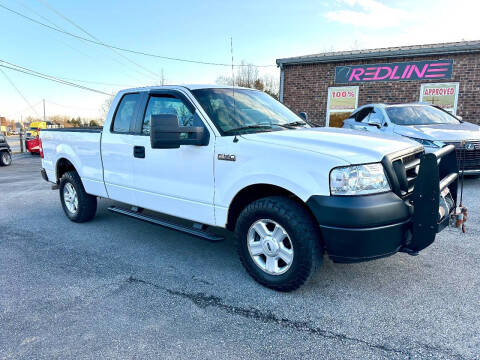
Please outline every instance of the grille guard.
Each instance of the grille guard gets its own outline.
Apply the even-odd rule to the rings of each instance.
[[[394,154],[385,158],[382,162],[386,172],[392,183],[392,190],[405,200],[410,207],[413,214],[411,220],[411,230],[405,240],[405,246],[401,251],[415,253],[429,246],[435,239],[436,234],[445,228],[449,224],[451,212],[454,212],[457,205],[458,168],[454,145],[448,145],[432,153],[422,154],[419,163],[418,174],[415,180],[413,191],[407,194],[401,191],[399,183],[398,169],[394,169],[393,160],[407,154]],[[448,187],[453,200],[453,205],[449,212],[439,219],[440,193]]]

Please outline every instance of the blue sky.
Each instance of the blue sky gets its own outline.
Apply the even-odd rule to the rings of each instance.
[[[168,56],[214,62],[231,63],[230,37],[233,38],[235,63],[243,60],[256,64],[275,64],[276,58],[330,51],[438,42],[480,39],[480,27],[475,16],[480,8],[476,1],[407,1],[347,0],[325,1],[304,0],[290,1],[182,1],[146,0],[142,1],[102,0],[67,1],[53,0],[0,0],[0,4],[43,22],[50,21],[65,30],[88,38],[88,36],[54,12],[52,8],[69,18],[103,42],[122,47]],[[167,83],[213,83],[219,75],[230,75],[230,68],[184,63],[126,54],[129,59],[148,69],[148,73],[117,54],[99,46],[86,43],[39,26],[0,8],[0,59],[58,77],[111,84],[78,83],[110,93],[124,87],[159,84],[162,69]],[[64,114],[71,116],[98,117],[105,96],[35,78],[5,69],[6,74],[22,92],[38,113],[42,113],[39,103],[43,97],[47,100],[47,115]],[[0,72],[0,115],[18,119],[35,114]],[[262,68],[259,72],[279,76],[276,67]]]

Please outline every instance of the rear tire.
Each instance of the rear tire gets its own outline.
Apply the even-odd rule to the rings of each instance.
[[[12,161],[11,154],[7,151],[4,151],[0,152],[0,166],[8,166],[10,165]]]
[[[236,224],[235,233],[237,251],[241,261],[246,270],[256,281],[265,286],[280,291],[292,291],[301,286],[309,277],[315,268],[319,267],[322,263],[323,253],[318,225],[309,212],[299,203],[286,197],[274,196],[253,201],[240,214]],[[259,234],[263,232],[265,236]]]
[[[96,197],[86,193],[86,192],[77,171],[69,171],[64,174],[60,180],[59,189],[60,198],[64,212],[71,221],[79,223],[90,221],[95,216],[97,207],[97,199]]]

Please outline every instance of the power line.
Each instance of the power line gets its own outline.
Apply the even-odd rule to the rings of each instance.
[[[135,87],[134,85],[130,85],[114,83],[110,83],[94,81],[86,80],[74,79],[60,76],[46,75],[60,80],[69,82],[69,81],[89,83],[101,85],[112,86],[124,86]],[[0,59],[0,62],[3,62],[9,65],[35,72],[35,71],[23,67]],[[41,74],[43,73],[38,73]]]
[[[111,94],[95,89],[78,84],[58,78],[57,77],[42,73],[14,64],[5,61],[0,59],[0,62],[7,64],[12,66],[0,64],[0,67],[6,68],[12,70],[41,78],[48,80],[77,88],[94,92],[101,94],[110,96]]]
[[[124,86],[131,87],[136,87],[135,85],[127,84],[112,83],[93,81],[87,80],[83,80],[70,78],[62,77],[58,77],[59,79],[69,81],[73,81],[77,82],[94,84],[98,85],[113,86],[117,86],[126,87]]]
[[[10,116],[7,117],[13,117],[19,115],[23,115],[23,113],[27,110],[32,108],[29,106],[28,106],[21,110],[22,111],[14,112],[10,113]],[[39,101],[33,105],[33,108],[35,108],[40,104],[41,104],[43,100],[41,100]]]
[[[36,110],[35,109],[19,89],[14,83],[7,75],[3,70],[4,69],[0,69],[0,71],[11,85],[29,106],[37,116],[39,116]]]
[[[45,99],[46,102],[50,104],[66,108],[77,109],[81,110],[96,111],[96,109],[87,108],[74,106],[61,104],[57,103],[47,99]]]
[[[157,58],[167,60],[191,63],[205,65],[220,66],[229,67],[233,65],[225,63],[210,62],[195,60],[164,56],[150,53],[143,52],[115,46],[104,43],[86,38],[54,27],[48,25],[30,17],[26,15],[20,13],[1,4],[0,3],[0,7],[8,11],[37,24],[50,29],[64,34],[69,36],[102,46],[113,49],[134,54]],[[277,65],[264,65],[242,64],[234,64],[235,67],[253,66],[259,68],[274,67]]]
[[[57,10],[45,0],[39,0],[43,3],[52,11],[65,20],[84,33],[96,41],[104,45],[106,44],[79,25],[74,22],[66,16]],[[132,60],[128,57],[109,47],[108,47],[112,52],[126,60],[136,66],[156,77],[159,77],[160,75],[154,72]]]
[[[20,0],[16,0],[18,3],[31,12],[47,22],[57,29],[65,31],[64,29],[57,24],[41,14],[40,14],[24,3]],[[128,70],[132,71],[132,70],[143,76],[147,75],[146,74],[136,69],[131,68],[125,63],[116,58],[114,58],[109,54],[106,56],[118,64],[127,68]],[[96,63],[98,62],[98,58],[96,59],[90,55],[70,45],[63,41],[56,39],[71,49],[72,49],[94,61]],[[87,43],[89,46],[93,46],[96,44]],[[109,48],[104,50],[108,52]],[[129,76],[133,78],[130,74]]]

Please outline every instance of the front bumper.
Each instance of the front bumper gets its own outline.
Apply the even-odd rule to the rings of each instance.
[[[418,175],[413,190],[409,193],[402,190],[401,181],[392,187],[394,191],[388,193],[360,196],[313,196],[306,202],[319,223],[324,245],[331,259],[336,262],[348,263],[371,260],[391,255],[399,251],[415,253],[430,245],[434,241],[436,234],[448,225],[451,213],[455,210],[458,172],[453,146],[435,153],[423,155],[419,161]],[[393,178],[399,166],[386,167],[386,174]],[[390,164],[394,163],[396,159],[390,159]]]
[[[362,196],[313,196],[306,202],[315,215],[320,226],[322,238],[330,258],[336,262],[356,262],[370,260],[391,255],[399,251],[408,240],[409,232],[411,232],[411,220],[414,208],[391,191],[387,193]]]

